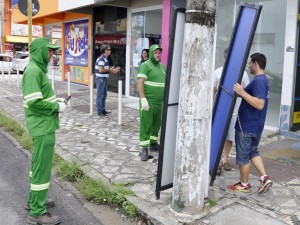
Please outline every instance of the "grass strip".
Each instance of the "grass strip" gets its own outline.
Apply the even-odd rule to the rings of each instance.
[[[79,190],[87,200],[94,202],[98,204],[104,204],[121,207],[122,209],[129,217],[134,218],[137,216],[137,208],[131,203],[127,201],[126,196],[133,195],[135,194],[131,191],[126,189],[124,185],[107,185],[100,181],[97,181],[92,179],[83,173],[80,169],[79,163],[77,161],[73,161],[70,163],[62,159],[59,155],[55,154],[53,162],[55,170],[57,175],[61,177],[65,180],[72,182],[76,185]],[[22,147],[27,150],[32,151],[33,149],[33,145],[32,140],[27,131],[20,123],[8,117],[2,112],[0,110],[0,126],[5,131],[11,134]]]

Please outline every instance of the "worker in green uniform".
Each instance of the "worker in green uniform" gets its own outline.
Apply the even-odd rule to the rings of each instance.
[[[55,132],[59,127],[59,112],[64,112],[66,105],[62,102],[58,102],[54,92],[47,77],[47,66],[52,56],[54,50],[56,50],[60,47],[51,44],[47,38],[37,38],[30,43],[30,61],[24,73],[22,80],[22,87],[26,125],[29,133],[33,141],[33,151],[31,169],[29,174],[30,178],[30,190],[27,207],[30,211],[26,221],[31,224],[56,224],[60,223],[59,218],[48,213],[46,208],[48,191],[50,180],[55,141]],[[49,207],[54,203],[48,202]]]
[[[140,97],[140,145],[142,149],[140,153],[141,159],[143,161],[147,161],[149,157],[148,150],[159,150],[159,147],[157,143],[158,137],[158,133],[160,129],[161,125],[163,101],[164,95],[164,91],[166,76],[165,67],[160,63],[161,57],[162,49],[159,45],[155,44],[149,47],[149,60],[145,61],[141,66],[138,73],[137,78],[137,86]]]

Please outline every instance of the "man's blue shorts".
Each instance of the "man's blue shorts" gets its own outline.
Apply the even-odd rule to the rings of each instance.
[[[239,131],[235,132],[236,152],[236,164],[239,165],[244,165],[248,164],[251,159],[260,155],[258,151],[258,146],[261,138],[261,134],[247,133],[243,133]]]

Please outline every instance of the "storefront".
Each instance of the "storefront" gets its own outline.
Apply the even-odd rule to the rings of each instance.
[[[110,66],[120,66],[120,73],[116,74],[111,74],[108,79],[108,91],[118,92],[118,81],[119,79],[123,80],[123,94],[125,94],[125,78],[126,56],[126,44],[127,22],[127,8],[122,7],[108,6],[100,6],[94,8],[94,52],[93,69],[95,64],[96,59],[102,54],[100,50],[102,44],[110,44],[112,50],[111,55],[109,59]]]

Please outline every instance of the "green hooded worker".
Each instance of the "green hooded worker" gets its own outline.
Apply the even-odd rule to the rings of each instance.
[[[149,53],[149,60],[145,61],[141,66],[139,70],[137,83],[138,90],[140,97],[140,145],[142,149],[140,153],[141,159],[143,161],[147,161],[149,157],[148,150],[159,150],[159,147],[157,143],[159,130],[160,130],[162,118],[162,112],[166,74],[164,65],[160,63],[161,57],[162,49],[159,45],[155,44],[150,46]]]
[[[52,216],[47,212],[46,207],[54,206],[53,201],[47,201],[48,191],[50,180],[55,141],[55,132],[59,127],[59,118],[58,113],[63,112],[66,106],[64,102],[59,102],[51,86],[47,76],[47,69],[48,63],[53,55],[53,51],[57,50],[59,47],[51,44],[47,38],[37,38],[30,43],[30,61],[23,75],[22,82],[22,87],[26,125],[29,133],[33,141],[33,151],[31,169],[29,174],[30,178],[30,194],[25,208],[30,210],[27,220],[28,223],[33,224],[57,224],[60,222],[58,216]]]

